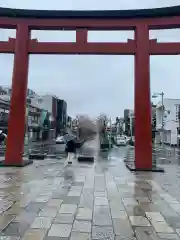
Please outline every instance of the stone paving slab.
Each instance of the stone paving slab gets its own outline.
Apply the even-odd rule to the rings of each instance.
[[[70,166],[64,167],[63,163],[66,159],[47,159],[42,162],[36,161],[31,165],[25,168],[0,168],[0,240],[77,240],[166,240],[164,239],[180,240],[180,166],[176,165],[162,165],[165,169],[165,173],[132,173],[127,170],[124,164],[122,153],[115,149],[105,158],[98,156],[96,147],[92,151],[95,157],[95,161],[93,164],[87,163],[80,163],[76,161]],[[91,142],[91,148],[96,144]]]

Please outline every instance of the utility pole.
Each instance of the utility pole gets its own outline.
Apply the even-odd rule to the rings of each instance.
[[[178,112],[178,126],[179,124],[178,129],[178,137],[180,134],[180,104],[179,106],[178,109],[179,107]],[[179,137],[178,140],[178,148],[180,146],[179,141]]]
[[[119,119],[120,118],[116,117],[116,134],[119,134],[120,132]]]
[[[162,103],[162,146],[164,149],[164,94],[162,91],[161,95],[162,101],[161,99]]]
[[[112,122],[110,117],[110,133],[109,137],[110,135],[109,140],[109,150],[111,148],[111,144],[112,130]]]

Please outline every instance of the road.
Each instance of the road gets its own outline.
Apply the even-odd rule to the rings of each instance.
[[[108,156],[112,158],[124,159],[124,158],[126,155],[127,151],[127,147],[118,147],[120,148],[114,147],[111,151],[105,152],[100,151],[100,147],[99,136],[97,135],[92,139],[85,142],[82,147],[78,152],[80,153],[78,154],[96,156],[100,155],[102,157],[107,158]],[[45,153],[59,156],[63,156],[65,152],[65,144],[47,144],[43,146],[39,144],[35,144],[29,148],[30,149],[32,153]],[[26,152],[28,152],[28,149],[27,147]]]
[[[31,152],[31,153],[35,153],[39,154],[42,153],[46,153],[52,155],[63,155],[65,152],[65,144],[56,144],[56,143],[53,139],[52,141],[40,142],[32,142],[28,144],[30,145],[25,145],[24,148],[24,153],[27,154]],[[0,146],[0,156],[4,156],[5,152],[5,146]]]
[[[99,153],[100,151],[99,138],[97,135],[93,140],[89,140],[86,142],[84,144],[81,150],[79,151],[84,155],[95,155],[97,156],[99,154],[103,157],[107,158],[107,154],[108,155],[114,158],[116,157],[122,159],[125,157],[127,151],[127,147],[118,147],[120,148],[114,147],[111,151],[107,152],[103,152]],[[63,156],[65,152],[65,144],[56,144],[55,142],[51,142],[44,144],[38,142],[34,142],[29,145],[30,146],[25,146],[24,153],[27,154],[30,152],[33,153],[45,153],[59,156]],[[2,157],[5,153],[5,148],[3,147],[4,148],[0,148],[0,154]]]
[[[127,156],[127,160],[134,161],[134,147],[126,146],[118,147],[114,146],[114,147],[111,151],[107,152],[100,152],[99,141],[99,137],[97,136],[92,140],[90,140],[86,142],[85,143],[80,151],[83,155],[95,155],[97,156],[98,154],[106,159],[110,157],[115,159],[116,158],[120,160]],[[155,145],[157,146],[153,146],[153,161],[157,163],[158,164],[167,164],[171,163],[180,165],[180,150],[176,148],[170,147],[165,145],[163,150],[163,148],[159,145]],[[42,144],[38,142],[31,143],[29,146],[25,146],[25,150],[24,151],[26,155],[30,150],[32,154],[33,153],[46,153],[50,155],[64,156],[65,152],[65,144],[55,144],[57,143],[50,141],[52,142],[45,142],[47,143],[42,145]],[[0,151],[0,155],[3,156],[5,152],[5,148],[1,146]]]
[[[128,146],[116,147],[115,145],[111,150],[107,151],[100,151],[100,145],[99,136],[97,135],[94,139],[86,142],[85,143],[81,149],[80,154],[84,155],[88,155],[92,156],[92,155],[96,157],[96,159],[100,159],[97,161],[107,161],[108,159],[114,162],[115,161],[119,162],[123,162],[124,158],[127,154]]]
[[[45,153],[55,155],[53,154],[57,155],[61,155],[65,153],[65,144],[58,144],[55,143],[51,144],[37,144],[33,145],[33,148],[32,146],[28,147],[27,146],[25,152],[28,153],[26,152],[37,153]]]

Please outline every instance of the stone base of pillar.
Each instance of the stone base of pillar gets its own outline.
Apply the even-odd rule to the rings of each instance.
[[[25,159],[27,158],[23,159],[22,163],[12,164],[8,164],[4,161],[6,160],[1,161],[0,163],[0,167],[24,167],[33,163],[33,160],[31,159]]]
[[[126,163],[126,165],[127,169],[128,169],[133,172],[143,171],[141,172],[145,171],[143,172],[163,172],[161,173],[165,172],[164,169],[156,166],[152,166],[152,168],[148,169],[142,169],[144,168],[140,169],[137,169],[134,163]]]

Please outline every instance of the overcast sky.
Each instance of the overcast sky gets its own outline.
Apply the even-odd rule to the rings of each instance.
[[[124,109],[129,108],[133,108],[134,100],[134,88],[133,84],[134,80],[134,61],[133,56],[79,56],[51,55],[45,56],[34,55],[30,57],[29,80],[28,87],[39,93],[51,93],[68,101],[68,113],[73,116],[79,113],[84,113],[95,116],[101,113],[106,113],[114,118],[117,116],[123,116]],[[28,0],[24,1],[20,0],[0,0],[0,6],[4,7],[40,9],[69,9],[73,10],[94,9],[118,9],[141,8],[146,8],[177,5],[180,4],[179,0],[84,0],[56,0],[46,1]],[[151,92],[158,92],[164,91],[165,97],[172,98],[180,98],[180,56],[157,56],[151,58]],[[108,41],[123,42],[130,38],[134,39],[133,32],[111,32],[111,35],[107,32],[90,32],[88,36],[88,40],[97,42]],[[32,38],[38,38],[39,41],[75,41],[75,32],[68,32],[32,31]],[[10,85],[12,76],[13,56],[0,54],[0,85]],[[158,41],[180,41],[180,30],[167,30],[163,31],[154,31],[150,32],[151,38],[158,38]],[[14,37],[16,33],[12,30],[0,30],[0,41],[9,39],[7,37]]]

